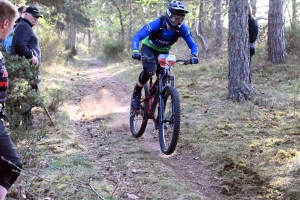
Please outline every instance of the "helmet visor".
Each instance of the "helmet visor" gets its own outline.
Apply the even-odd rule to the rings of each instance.
[[[170,18],[170,20],[171,20],[173,24],[178,24],[178,25],[182,23],[185,17],[185,16],[178,15],[174,14],[172,14]]]

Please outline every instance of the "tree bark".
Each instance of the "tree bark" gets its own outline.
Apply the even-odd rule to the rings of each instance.
[[[250,68],[249,64],[250,60],[249,42],[248,21],[248,0],[231,0],[229,4],[229,32],[228,36],[229,70],[229,75],[228,73],[229,80],[228,91],[229,89],[229,94],[228,98],[234,101],[242,102],[246,100],[251,100],[251,95],[253,90],[251,85]]]
[[[88,27],[87,31],[88,39],[88,47],[91,48],[92,42],[91,31]]]
[[[282,0],[272,0],[269,4],[268,25],[268,42],[267,40],[268,48],[268,60],[275,64],[283,63],[287,55],[285,47],[284,34],[284,1]]]
[[[128,52],[132,52],[130,51],[131,49],[131,42],[132,32],[133,16],[132,18],[133,14],[132,1],[133,0],[130,0],[130,19],[129,24],[128,37],[128,41],[127,48]]]
[[[294,30],[295,28],[295,27],[299,25],[299,13],[298,8],[299,10],[299,4],[296,0],[292,0],[292,17],[291,26]]]
[[[110,1],[115,5],[115,6],[118,12],[119,19],[120,25],[120,34],[122,46],[126,45],[125,44],[125,32],[123,20],[122,12],[118,4],[118,3],[120,4],[121,2],[116,2],[113,0]]]
[[[216,21],[216,39],[215,43],[216,42],[215,46],[216,50],[216,54],[219,55],[221,47],[222,47],[223,37],[222,29],[221,12],[221,0],[216,0],[216,5],[215,3],[216,9],[215,17]]]
[[[207,55],[208,45],[203,35],[202,24],[203,24],[202,21],[203,10],[201,9],[203,8],[203,4],[202,0],[199,0],[199,6],[198,21],[196,23],[196,33],[200,40],[200,42],[203,52],[205,59]]]
[[[70,49],[77,49],[75,48],[76,44],[76,37],[77,29],[75,24],[73,20],[72,20],[69,25],[69,34],[68,41],[68,45]]]

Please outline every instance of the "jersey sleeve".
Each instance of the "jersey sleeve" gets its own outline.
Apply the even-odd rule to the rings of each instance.
[[[157,19],[147,24],[143,27],[133,36],[132,41],[132,50],[134,51],[138,51],[139,49],[139,45],[140,41],[149,36],[151,32],[153,32],[157,31],[160,27],[160,18]]]
[[[194,39],[191,32],[190,31],[188,27],[184,24],[183,23],[180,29],[180,36],[184,39],[191,51],[191,54],[194,55],[198,56],[198,47],[194,40]]]
[[[4,58],[0,50],[0,103],[4,103],[6,100],[7,91],[8,87],[8,73],[6,69],[5,64]]]
[[[28,44],[33,32],[31,27],[29,27],[29,25],[22,24],[21,23],[19,27],[18,25],[15,31],[15,34],[13,42],[13,44],[17,53],[17,55],[21,56],[25,56],[27,59],[31,59],[33,56],[33,54],[31,50],[29,49],[27,44]]]

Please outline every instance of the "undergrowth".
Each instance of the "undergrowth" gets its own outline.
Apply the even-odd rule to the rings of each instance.
[[[222,193],[230,196],[234,199],[252,198],[257,199],[300,199],[299,176],[299,153],[300,129],[299,122],[300,118],[299,101],[299,71],[297,55],[290,55],[285,64],[273,65],[262,59],[267,56],[253,56],[252,70],[253,72],[252,83],[255,93],[253,100],[243,103],[232,102],[227,99],[228,91],[228,68],[226,58],[218,58],[202,59],[198,65],[190,66],[175,65],[176,88],[180,92],[182,113],[182,127],[179,142],[177,147],[180,151],[189,150],[201,156],[202,161],[222,179]],[[132,88],[137,80],[138,75],[142,69],[141,63],[125,61],[121,64],[127,67],[113,74]],[[172,52],[178,57],[188,55],[176,50]],[[112,72],[115,67],[111,65],[107,69]]]

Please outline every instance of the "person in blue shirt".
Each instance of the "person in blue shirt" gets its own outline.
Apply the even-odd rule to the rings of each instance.
[[[6,50],[6,52],[10,53],[11,49],[12,40],[14,35],[14,31],[16,26],[20,20],[20,19],[23,15],[24,12],[25,14],[26,6],[22,6],[18,8],[18,13],[19,11],[20,16],[16,22],[15,21],[15,25],[13,29],[6,39],[3,42],[2,40],[2,44],[5,48]]]
[[[188,12],[186,6],[182,2],[173,0],[169,4],[166,11],[166,15],[162,16],[147,24],[142,28],[133,36],[132,41],[132,52],[133,50],[132,58],[141,61],[142,56],[153,57],[157,58],[161,54],[168,54],[172,46],[177,40],[180,37],[184,39],[191,51],[191,58],[190,60],[191,64],[196,64],[199,62],[198,57],[198,47],[194,40],[190,31],[188,27],[183,23],[185,16]],[[140,110],[140,105],[141,91],[143,87],[154,73],[159,74],[163,68],[159,66],[157,62],[153,60],[148,61],[142,61],[143,69],[139,76],[138,81],[135,86],[132,97],[131,107],[136,110]],[[139,52],[139,44],[141,40],[142,42],[141,52]]]

